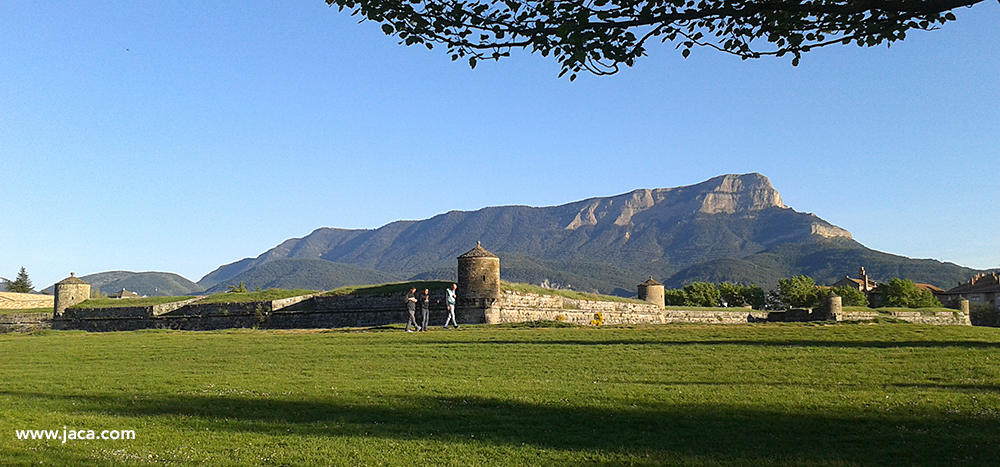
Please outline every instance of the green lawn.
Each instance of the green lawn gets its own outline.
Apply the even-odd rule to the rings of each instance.
[[[96,299],[90,299],[69,307],[75,309],[108,308],[142,307],[151,306],[188,300],[195,297],[190,296],[158,296],[154,297],[131,298],[121,299],[104,298]]]
[[[314,290],[300,289],[268,289],[263,291],[251,292],[227,292],[219,293],[205,297],[197,302],[199,304],[224,303],[240,303],[277,300],[316,293]]]
[[[463,326],[462,330],[404,334],[398,327],[369,331],[74,332],[45,332],[23,335],[0,335],[0,465],[459,465],[666,465],[821,466],[1000,465],[1000,329],[899,324],[852,324],[680,325],[623,327],[521,326]],[[17,440],[14,430],[63,428],[136,431],[131,441]]]
[[[45,312],[49,313],[53,313],[53,307],[44,307],[42,308],[16,309],[0,309],[0,314],[7,314],[30,313],[41,313]]]

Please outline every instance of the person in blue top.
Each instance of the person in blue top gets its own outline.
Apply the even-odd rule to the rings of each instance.
[[[456,293],[457,285],[453,283],[450,288],[446,289],[446,300],[448,315],[446,322],[442,328],[447,329],[449,322],[453,323],[455,329],[459,329],[455,315]]]

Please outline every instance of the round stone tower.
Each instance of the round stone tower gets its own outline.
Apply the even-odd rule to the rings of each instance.
[[[957,305],[959,311],[966,314],[970,314],[970,301],[963,296],[960,295]]]
[[[467,307],[486,308],[493,304],[500,295],[500,262],[498,257],[485,249],[477,241],[477,247],[458,257],[457,276],[458,280],[456,293],[457,297],[457,304],[461,307]]]
[[[652,303],[662,308],[665,304],[664,285],[655,280],[651,275],[648,280],[642,283],[637,286],[639,300],[644,300]]]
[[[835,294],[837,293],[832,293],[827,299],[828,319],[837,321],[841,321],[843,318],[843,314],[842,297]]]
[[[54,316],[58,317],[62,315],[66,308],[82,302],[90,298],[90,285],[84,281],[75,277],[75,273],[71,272],[71,276],[55,284],[54,289]]]

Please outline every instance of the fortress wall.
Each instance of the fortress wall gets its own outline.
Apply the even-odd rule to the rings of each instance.
[[[103,318],[126,319],[149,318],[153,316],[153,306],[140,306],[136,307],[118,307],[96,308],[67,308],[61,316],[62,319],[84,319]]]
[[[0,314],[0,333],[17,332],[29,332],[37,330],[48,329],[52,327],[52,313],[45,312],[41,313],[6,313]]]
[[[50,295],[44,295],[20,293],[8,292],[0,292],[0,309],[19,310],[37,308],[52,308],[54,305],[54,297]]]
[[[555,320],[580,324],[589,324],[598,312],[602,314],[603,324],[654,324],[677,323],[699,323],[728,324],[749,322],[750,310],[740,308],[733,311],[715,311],[662,309],[657,305],[650,303],[620,302],[574,299],[562,297],[505,291],[494,305],[485,311],[486,323],[509,323],[542,320]],[[762,319],[766,318],[766,313],[754,312],[761,315]]]
[[[939,312],[915,311],[893,311],[888,314],[880,313],[876,310],[866,311],[845,311],[837,317],[837,321],[852,321],[871,320],[879,318],[891,318],[918,324],[945,325],[971,325],[970,317],[968,313],[963,313],[959,311],[947,312],[943,311]]]
[[[191,304],[196,299],[170,304],[170,308],[161,306],[88,309],[68,309],[66,314],[54,323],[54,329],[78,329],[97,332],[150,329],[205,330],[254,327],[280,329],[313,328],[367,327],[406,323],[408,316],[402,294],[388,296],[357,295],[326,297],[312,295],[262,302]],[[431,311],[429,321],[432,326],[442,326],[447,316],[443,291],[431,294]],[[418,320],[423,319],[418,308]],[[460,314],[459,322],[470,323],[463,320]]]
[[[328,297],[306,297],[290,302],[256,302],[248,303],[186,304],[168,312],[160,313],[152,307],[85,309],[68,309],[66,315],[51,322],[52,329],[79,329],[91,331],[118,331],[155,328],[187,330],[205,330],[254,327],[278,329],[311,328],[369,327],[406,323],[408,316],[402,294],[388,295],[355,295]],[[490,306],[483,308],[459,308],[457,315],[460,324],[505,323],[551,320],[587,325],[601,312],[604,324],[655,324],[678,323],[728,324],[771,321],[812,321],[826,319],[826,314],[820,310],[797,310],[769,312],[738,308],[731,311],[663,309],[654,304],[571,299],[562,297],[505,291]],[[889,317],[914,323],[944,325],[970,325],[968,314],[958,312],[942,312],[898,311],[888,314],[871,311],[844,311],[837,320],[866,320]],[[447,317],[443,292],[432,293],[430,326],[441,326]],[[50,313],[35,314],[49,318]],[[422,319],[418,308],[418,321]]]
[[[152,315],[157,316],[162,315],[174,311],[194,302],[200,299],[202,297],[197,297],[192,299],[175,302],[167,303],[152,306]]]

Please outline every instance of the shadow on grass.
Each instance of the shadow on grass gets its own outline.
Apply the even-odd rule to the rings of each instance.
[[[913,407],[890,412],[882,411],[838,413],[780,411],[731,406],[675,405],[660,404],[606,408],[585,406],[578,402],[562,401],[551,405],[514,402],[497,398],[396,396],[365,403],[347,403],[338,400],[308,401],[205,395],[173,395],[124,398],[117,396],[74,396],[5,392],[6,396],[73,401],[72,412],[127,417],[151,417],[156,423],[182,430],[204,430],[318,437],[368,437],[397,440],[435,440],[447,443],[479,443],[581,452],[597,451],[641,459],[640,464],[673,463],[768,465],[843,463],[853,465],[997,465],[1000,461],[1000,422],[994,413],[973,416],[945,413]]]

